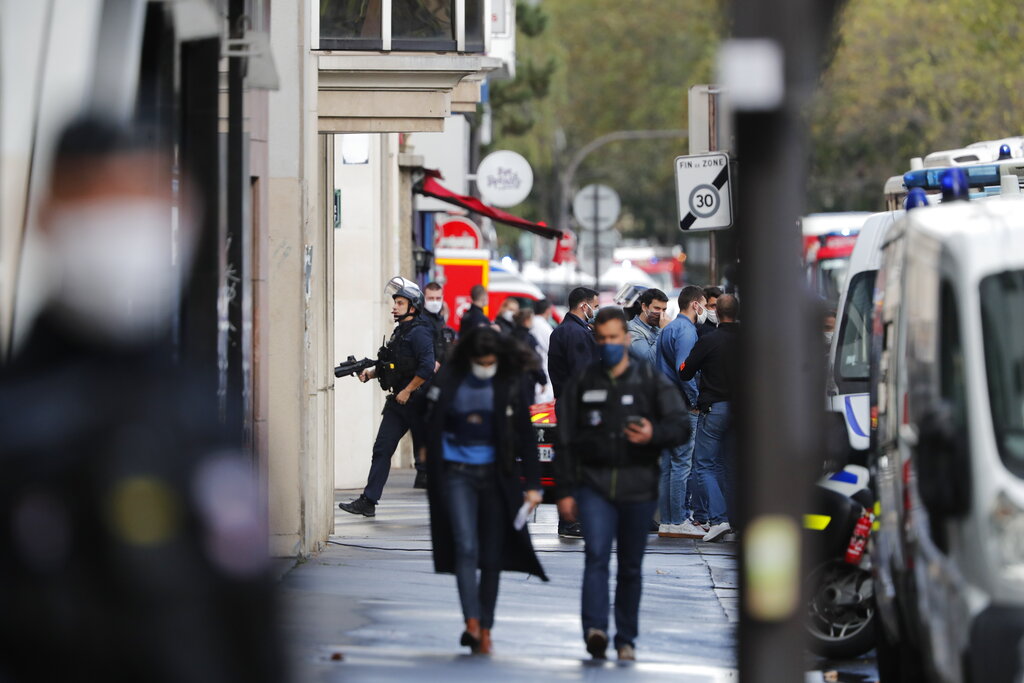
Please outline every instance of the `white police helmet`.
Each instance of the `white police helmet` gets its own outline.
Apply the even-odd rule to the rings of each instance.
[[[389,280],[385,287],[385,296],[392,299],[399,296],[408,299],[413,307],[420,312],[423,308],[424,296],[422,291],[416,283],[400,276],[396,276]]]
[[[639,297],[648,287],[644,285],[631,283],[624,283],[617,292],[614,298],[615,304],[624,308],[629,308],[636,302]]]

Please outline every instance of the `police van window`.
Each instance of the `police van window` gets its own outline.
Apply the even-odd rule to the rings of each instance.
[[[940,396],[951,405],[956,431],[961,432],[966,429],[966,379],[962,341],[957,304],[953,288],[948,282],[942,282],[940,294],[940,321],[939,352]]]
[[[855,274],[849,285],[847,299],[840,328],[840,336],[836,366],[838,381],[869,381],[870,321],[875,274],[874,270]]]
[[[992,418],[1000,455],[1007,468],[1019,476],[1024,476],[1024,271],[1010,271],[983,278],[980,287],[981,307],[986,369]]]

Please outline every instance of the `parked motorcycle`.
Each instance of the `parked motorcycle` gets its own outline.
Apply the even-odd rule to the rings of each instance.
[[[815,486],[814,512],[804,516],[805,529],[811,534],[811,547],[816,553],[816,563],[805,579],[808,597],[806,627],[810,635],[809,646],[815,652],[827,658],[842,659],[860,656],[875,646],[875,613],[872,577],[867,545],[874,523],[875,498],[869,486],[869,474],[867,468],[857,465],[847,465],[841,470],[824,476]]]

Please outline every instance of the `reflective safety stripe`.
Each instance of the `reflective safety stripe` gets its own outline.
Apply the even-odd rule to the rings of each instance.
[[[543,420],[548,417],[551,413],[538,413],[531,416],[531,422],[538,422]]]
[[[812,530],[825,530],[831,521],[831,516],[824,515],[804,514],[804,528]]]

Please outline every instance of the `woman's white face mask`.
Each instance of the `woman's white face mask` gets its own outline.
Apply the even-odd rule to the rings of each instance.
[[[187,271],[192,249],[191,230],[178,229],[183,243],[176,267],[172,261],[172,206],[158,199],[141,198],[96,201],[58,210],[51,219],[47,235],[52,272],[56,281],[52,299],[60,313],[85,333],[107,341],[130,343],[157,336],[166,330],[179,299],[181,274]]]
[[[471,370],[473,374],[477,379],[484,380],[491,379],[496,375],[498,367],[497,362],[486,366],[471,362]]]

